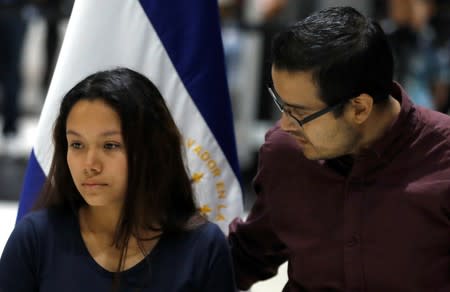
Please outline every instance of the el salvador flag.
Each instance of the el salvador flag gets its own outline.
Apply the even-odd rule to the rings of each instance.
[[[217,0],[77,0],[74,5],[53,77],[37,128],[36,139],[26,172],[24,185],[19,204],[18,220],[29,211],[42,187],[49,170],[53,152],[52,131],[62,97],[69,89],[86,76],[95,72],[121,66],[127,67],[142,73],[154,82],[162,94],[185,140],[188,165],[201,211],[226,232],[228,224],[234,217],[242,215],[242,197],[230,101],[226,79]]]

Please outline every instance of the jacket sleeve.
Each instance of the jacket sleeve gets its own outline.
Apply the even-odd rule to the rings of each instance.
[[[15,292],[38,292],[36,258],[36,250],[37,242],[34,229],[32,223],[26,218],[24,218],[16,225],[7,242],[0,259],[0,292],[14,291]]]
[[[287,260],[287,250],[285,246],[278,237],[272,225],[270,205],[268,202],[268,196],[272,195],[268,186],[272,177],[268,173],[270,167],[267,167],[266,160],[270,147],[267,142],[260,148],[260,153],[257,174],[253,182],[253,186],[257,197],[255,202],[246,220],[242,221],[240,218],[236,218],[229,226],[230,232],[228,237],[235,271],[235,275],[238,288],[242,290],[248,290],[255,282],[273,277],[277,272],[279,266]]]

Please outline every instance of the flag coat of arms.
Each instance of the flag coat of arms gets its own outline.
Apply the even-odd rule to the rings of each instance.
[[[24,185],[19,204],[18,220],[29,211],[42,187],[49,170],[53,153],[52,131],[62,97],[72,87],[86,76],[98,71],[123,66],[137,71],[147,76],[160,90],[184,138],[187,162],[200,210],[226,232],[228,224],[233,218],[242,214],[242,197],[230,101],[226,80],[224,60],[220,31],[219,13],[216,1],[208,0],[191,1],[187,0],[77,0],[74,5],[50,86],[37,128],[36,139],[25,174]]]

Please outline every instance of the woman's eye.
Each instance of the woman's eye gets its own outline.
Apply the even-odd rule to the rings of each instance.
[[[70,147],[76,149],[80,149],[82,148],[82,144],[78,142],[73,142],[69,144]]]
[[[120,148],[120,144],[116,143],[106,143],[104,146],[105,149],[111,150],[115,149]]]

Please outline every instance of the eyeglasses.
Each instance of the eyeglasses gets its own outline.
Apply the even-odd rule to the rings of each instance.
[[[269,86],[267,86],[267,88],[275,104],[281,113],[285,113],[296,121],[302,128],[304,124],[305,124],[325,114],[334,110],[343,105],[348,101],[346,100],[342,101],[339,103],[335,105],[329,106],[323,109],[309,115],[300,120],[294,116],[287,110],[286,111],[286,106],[287,106],[273,89]]]

